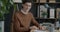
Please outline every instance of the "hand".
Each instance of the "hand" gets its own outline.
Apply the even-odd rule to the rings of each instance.
[[[47,28],[43,26],[39,26],[40,31],[41,30],[45,30]]]
[[[35,26],[33,26],[29,28],[32,30],[37,30],[39,28]]]

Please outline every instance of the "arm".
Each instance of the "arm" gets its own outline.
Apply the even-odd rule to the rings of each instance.
[[[32,14],[32,23],[40,29],[43,30],[45,30],[45,27],[39,25],[39,24],[34,18]]]
[[[39,27],[40,26],[38,22],[34,19],[33,15],[31,13],[32,18],[32,22],[35,26]]]
[[[28,31],[28,29],[24,27],[21,27],[21,24],[17,18],[19,16],[15,16],[18,14],[15,14],[14,21],[14,26],[15,28],[18,32],[23,31]]]

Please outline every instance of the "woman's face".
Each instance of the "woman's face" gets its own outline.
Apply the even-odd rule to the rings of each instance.
[[[22,5],[24,10],[29,11],[31,8],[32,4],[28,2]]]

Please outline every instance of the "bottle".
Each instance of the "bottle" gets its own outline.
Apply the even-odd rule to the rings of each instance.
[[[59,30],[59,20],[57,20],[56,25],[56,29]]]

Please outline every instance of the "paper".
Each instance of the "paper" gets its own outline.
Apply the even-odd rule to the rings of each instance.
[[[46,32],[48,31],[38,30],[33,31],[36,32]]]

